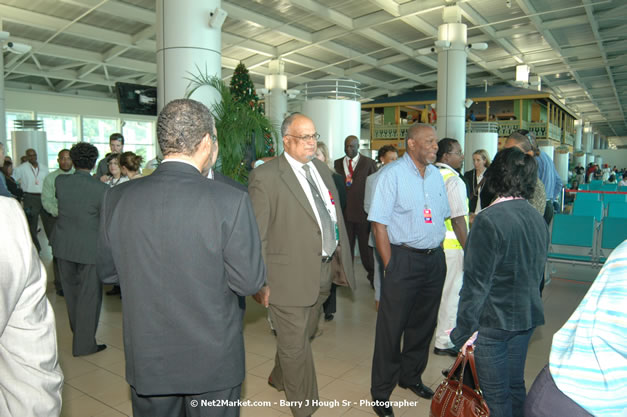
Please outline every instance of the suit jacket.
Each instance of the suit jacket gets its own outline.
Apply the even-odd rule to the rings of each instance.
[[[213,177],[215,181],[218,181],[236,188],[237,189],[241,191],[243,191],[247,193],[248,191],[247,187],[242,184],[223,174],[214,170],[213,171]]]
[[[366,178],[377,170],[375,161],[367,156],[360,154],[358,162],[353,171],[352,185],[346,187],[346,192],[347,198],[346,209],[344,212],[346,221],[356,223],[363,223],[367,222],[367,215],[363,208],[365,190]],[[343,162],[343,158],[335,160],[334,165],[335,171],[346,178],[346,173],[344,169]]]
[[[101,279],[117,275],[124,295],[122,299],[127,382],[141,395],[168,395],[222,390],[240,385],[244,377],[244,348],[242,330],[242,313],[238,297],[254,294],[264,285],[265,274],[258,231],[248,194],[220,182],[208,180],[192,166],[181,162],[163,162],[150,176],[127,182],[108,190],[103,201],[97,272]]]
[[[270,288],[270,303],[283,306],[312,306],[319,296],[320,284],[322,235],[314,213],[305,193],[285,156],[282,155],[254,169],[251,173],[249,184],[249,192],[257,220],[261,237],[264,257],[268,271],[268,284]],[[335,284],[356,288],[347,234],[339,204],[335,204],[340,237],[332,265],[332,279]],[[328,166],[315,158],[313,162],[326,186],[334,196],[338,195]]]
[[[98,179],[92,176],[87,172],[77,170],[73,175],[62,175],[56,178],[55,183],[56,194],[58,202],[58,217],[50,238],[53,254],[57,258],[82,264],[96,264],[97,248],[101,205],[104,194],[109,187]]]

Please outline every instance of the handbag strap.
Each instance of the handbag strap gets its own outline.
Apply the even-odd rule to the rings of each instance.
[[[461,352],[462,351],[460,351],[453,366],[451,367],[446,378],[448,380],[452,380],[458,368],[465,365],[465,359]]]
[[[475,386],[476,391],[481,394],[482,394],[481,388],[480,387],[479,380],[476,368],[474,355],[474,351],[473,346],[467,346],[466,353],[467,358],[470,366],[473,379]]]

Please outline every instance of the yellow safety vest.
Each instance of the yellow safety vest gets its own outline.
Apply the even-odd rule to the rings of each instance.
[[[444,250],[451,249],[463,249],[454,232],[452,225],[451,219],[449,218],[445,220],[446,231],[445,238],[443,244]],[[446,184],[447,179],[453,176],[459,177],[458,174],[445,167],[439,167],[442,176],[445,183]],[[469,226],[469,222],[468,217],[466,214],[465,219],[467,229]],[[468,206],[468,198],[466,198],[466,203]]]

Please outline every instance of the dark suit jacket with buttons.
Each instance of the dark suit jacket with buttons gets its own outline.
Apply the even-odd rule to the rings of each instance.
[[[102,199],[109,186],[84,171],[77,170],[73,175],[61,175],[56,178],[55,183],[56,194],[58,201],[59,214],[50,238],[53,253],[56,258],[82,264],[96,264],[98,234]]]
[[[377,170],[375,161],[367,156],[360,154],[358,163],[353,170],[352,184],[346,187],[346,210],[344,211],[346,221],[356,223],[363,223],[367,222],[367,215],[363,208],[365,190],[366,178]],[[345,178],[346,174],[343,163],[344,157],[334,161],[334,167],[336,172]]]
[[[313,210],[295,174],[285,156],[282,155],[254,169],[251,173],[249,183],[249,191],[262,241],[264,257],[268,272],[268,284],[270,288],[270,303],[282,306],[312,306],[319,296],[320,288],[322,236]],[[356,288],[347,234],[330,169],[320,161],[314,158],[313,162],[323,181],[334,197],[339,230],[339,244],[332,262],[332,279],[335,284]]]
[[[235,387],[244,380],[244,345],[242,331],[242,312],[238,297],[255,294],[265,283],[265,274],[258,231],[248,194],[229,185],[207,179],[194,167],[183,162],[164,162],[150,176],[127,182],[108,190],[103,201],[97,270],[100,279],[118,276],[122,292],[126,378],[140,395],[165,395],[209,392]]]

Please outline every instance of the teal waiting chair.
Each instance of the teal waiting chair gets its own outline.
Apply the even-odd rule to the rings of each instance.
[[[573,208],[573,215],[578,216],[593,216],[597,223],[602,221],[603,215],[603,201],[585,201],[587,200],[580,201],[576,198]]]

